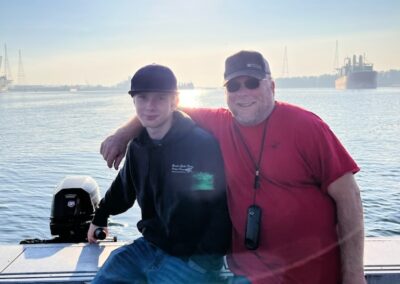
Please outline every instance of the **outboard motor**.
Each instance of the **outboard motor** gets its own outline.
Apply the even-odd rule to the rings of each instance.
[[[100,200],[100,194],[99,187],[95,180],[88,176],[66,176],[56,188],[54,192],[50,220],[50,231],[53,236],[58,236],[58,242],[83,242],[87,241],[87,232],[97,207]]]
[[[94,179],[88,176],[66,176],[56,188],[54,192],[50,220],[50,229],[53,239],[41,239],[35,238],[22,240],[19,244],[32,244],[55,243],[68,243],[87,242],[87,233],[96,209],[100,200],[100,194],[99,187]],[[103,228],[97,228],[94,233],[95,239],[116,242],[118,237],[107,237]]]

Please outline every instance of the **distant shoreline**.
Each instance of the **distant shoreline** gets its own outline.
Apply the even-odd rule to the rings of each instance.
[[[129,89],[129,81],[123,81],[113,86],[91,85],[80,85],[78,84],[68,85],[15,85],[9,87],[8,92],[48,92],[61,91],[65,92],[88,91],[118,91],[127,92]],[[297,77],[277,78],[275,79],[276,87],[277,89],[300,88],[335,88],[335,83],[336,75],[325,74],[318,76],[307,76]],[[388,71],[384,71],[378,72],[378,88],[385,87],[396,88],[400,87],[400,70],[392,70]],[[195,87],[192,85],[194,89],[215,89],[222,88],[222,86],[210,87]],[[183,88],[180,90],[185,90],[188,88]]]

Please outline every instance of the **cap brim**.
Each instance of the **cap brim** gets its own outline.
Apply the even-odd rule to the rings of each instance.
[[[261,72],[257,70],[241,70],[230,74],[224,78],[224,83],[223,85],[225,86],[227,82],[237,77],[244,76],[254,77],[255,78],[261,80],[266,78],[267,76],[267,74],[263,72]]]

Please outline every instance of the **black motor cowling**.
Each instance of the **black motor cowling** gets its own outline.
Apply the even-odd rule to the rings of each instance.
[[[86,241],[87,232],[100,199],[100,193],[99,188],[95,180],[88,176],[68,176],[61,181],[54,191],[50,221],[50,231],[53,236],[58,236],[58,239],[63,242],[82,242]]]

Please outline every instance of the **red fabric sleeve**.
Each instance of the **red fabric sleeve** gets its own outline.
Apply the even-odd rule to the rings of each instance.
[[[315,116],[315,118],[307,128],[304,128],[299,131],[296,139],[298,143],[298,148],[303,154],[310,171],[318,183],[320,183],[321,189],[325,192],[331,183],[348,172],[357,173],[360,169],[341,143],[326,123],[322,121],[319,117]]]

